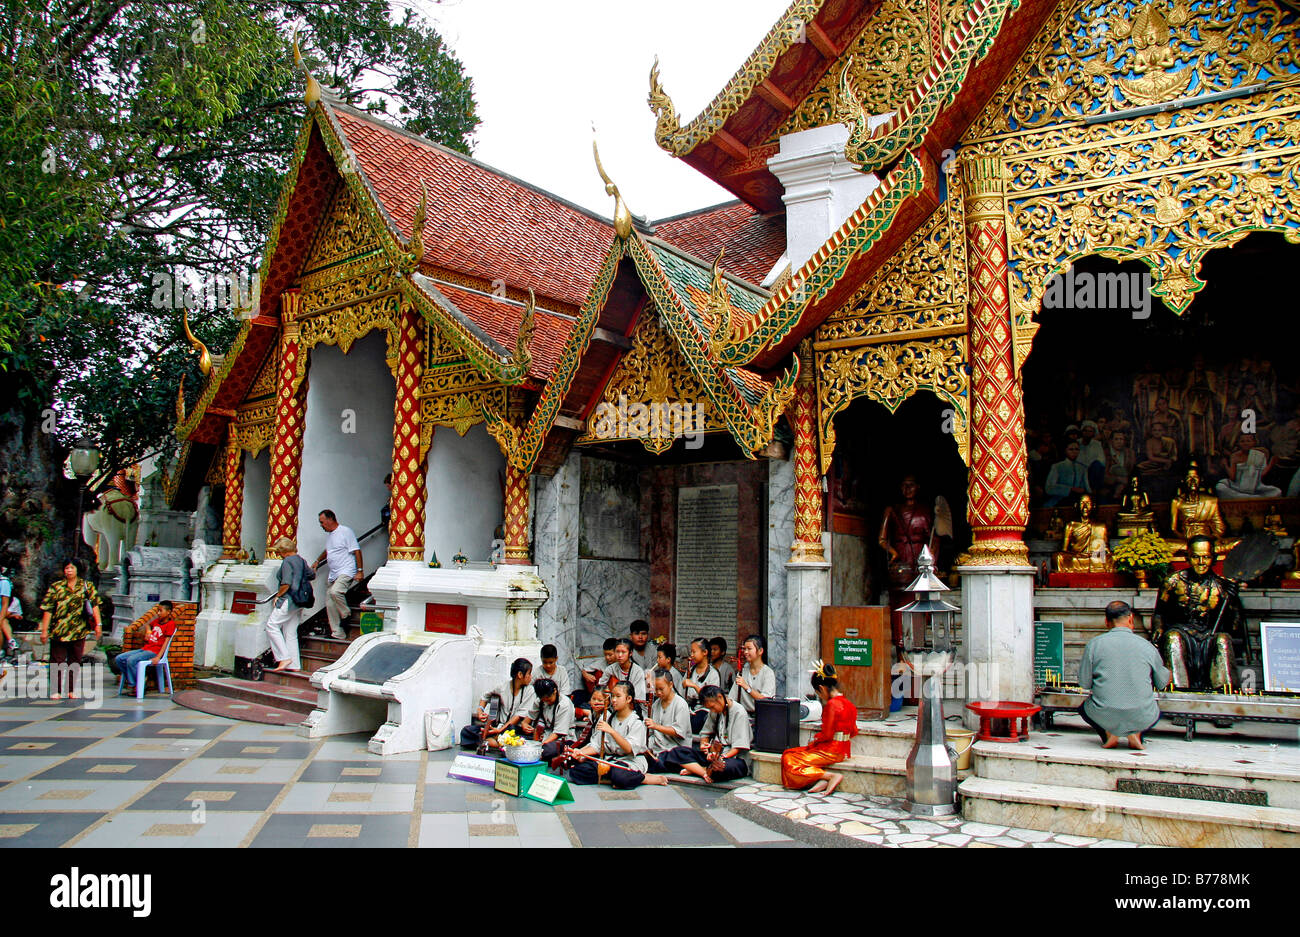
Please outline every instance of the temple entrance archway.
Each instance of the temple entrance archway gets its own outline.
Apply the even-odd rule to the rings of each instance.
[[[952,518],[953,537],[941,543],[938,568],[946,572],[970,542],[970,530],[966,519],[967,469],[959,453],[951,405],[929,392],[919,392],[908,398],[892,413],[883,405],[861,397],[835,418],[836,446],[827,476],[828,526],[831,533],[832,605],[886,604],[888,584],[886,553],[878,544],[885,509],[901,500],[900,487],[905,476],[914,475],[920,487],[920,501],[933,509],[937,495],[946,499]]]
[[[1094,490],[1099,521],[1112,522],[1125,481],[1135,472],[1156,509],[1157,521],[1192,459],[1197,461],[1204,483],[1220,495],[1221,507],[1231,531],[1264,527],[1269,508],[1277,508],[1287,525],[1300,521],[1296,500],[1285,497],[1300,466],[1300,369],[1287,346],[1293,332],[1290,276],[1300,259],[1300,249],[1277,234],[1255,233],[1231,248],[1210,252],[1200,271],[1206,285],[1180,317],[1155,298],[1134,298],[1133,287],[1149,287],[1149,270],[1140,262],[1119,263],[1092,255],[1079,261],[1062,279],[1055,308],[1044,308],[1023,375],[1031,501],[1030,537],[1045,535],[1057,513],[1076,499],[1057,497],[1046,489],[1062,475],[1051,470],[1065,459],[1067,428],[1077,426],[1093,459],[1089,487]],[[1252,445],[1241,437],[1253,436],[1263,474],[1251,492],[1224,486],[1235,449]],[[1105,461],[1099,471],[1093,464],[1099,450]]]

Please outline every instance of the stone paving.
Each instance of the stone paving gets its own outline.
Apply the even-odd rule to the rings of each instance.
[[[557,809],[446,776],[455,752],[417,752],[382,758],[366,751],[366,733],[323,740],[299,739],[294,728],[241,722],[184,709],[163,696],[108,698],[97,707],[80,701],[0,700],[0,847],[523,847],[799,847],[808,845],[937,846],[1126,846],[1130,844],[967,823],[958,818],[916,820],[901,811],[897,800],[848,794],[821,797],[754,783],[728,790],[676,784],[621,792],[605,787],[573,787],[575,803]]]
[[[775,784],[751,783],[730,793],[726,803],[744,816],[773,826],[803,840],[805,833],[824,834],[820,841],[828,845],[858,845],[911,848],[955,847],[1056,848],[1065,847],[1138,848],[1136,843],[1005,827],[967,821],[960,817],[917,818],[902,809],[903,802],[896,798],[845,793],[826,796],[786,790]]]

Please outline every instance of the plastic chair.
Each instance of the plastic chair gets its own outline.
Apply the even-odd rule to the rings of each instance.
[[[172,680],[168,658],[170,648],[174,635],[167,640],[156,664],[152,664],[147,660],[140,661],[136,666],[136,671],[134,683],[137,699],[143,699],[147,669],[151,666],[155,666],[158,686],[161,693],[165,678],[168,695],[174,695],[174,685]],[[119,679],[118,691],[120,695],[126,675],[124,670]]]

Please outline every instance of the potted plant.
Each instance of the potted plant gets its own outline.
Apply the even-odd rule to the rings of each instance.
[[[1173,560],[1173,551],[1167,542],[1155,531],[1144,531],[1123,540],[1113,553],[1116,570],[1133,574],[1139,588],[1147,588],[1150,579],[1154,579],[1158,583],[1167,576]]]

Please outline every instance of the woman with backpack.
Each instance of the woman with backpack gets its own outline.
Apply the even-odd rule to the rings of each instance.
[[[271,613],[267,621],[266,628],[276,663],[275,672],[301,668],[298,645],[298,627],[302,609],[314,605],[314,592],[310,583],[316,575],[303,558],[296,553],[296,541],[283,536],[271,546],[283,558],[278,573],[279,588],[274,599]]]

